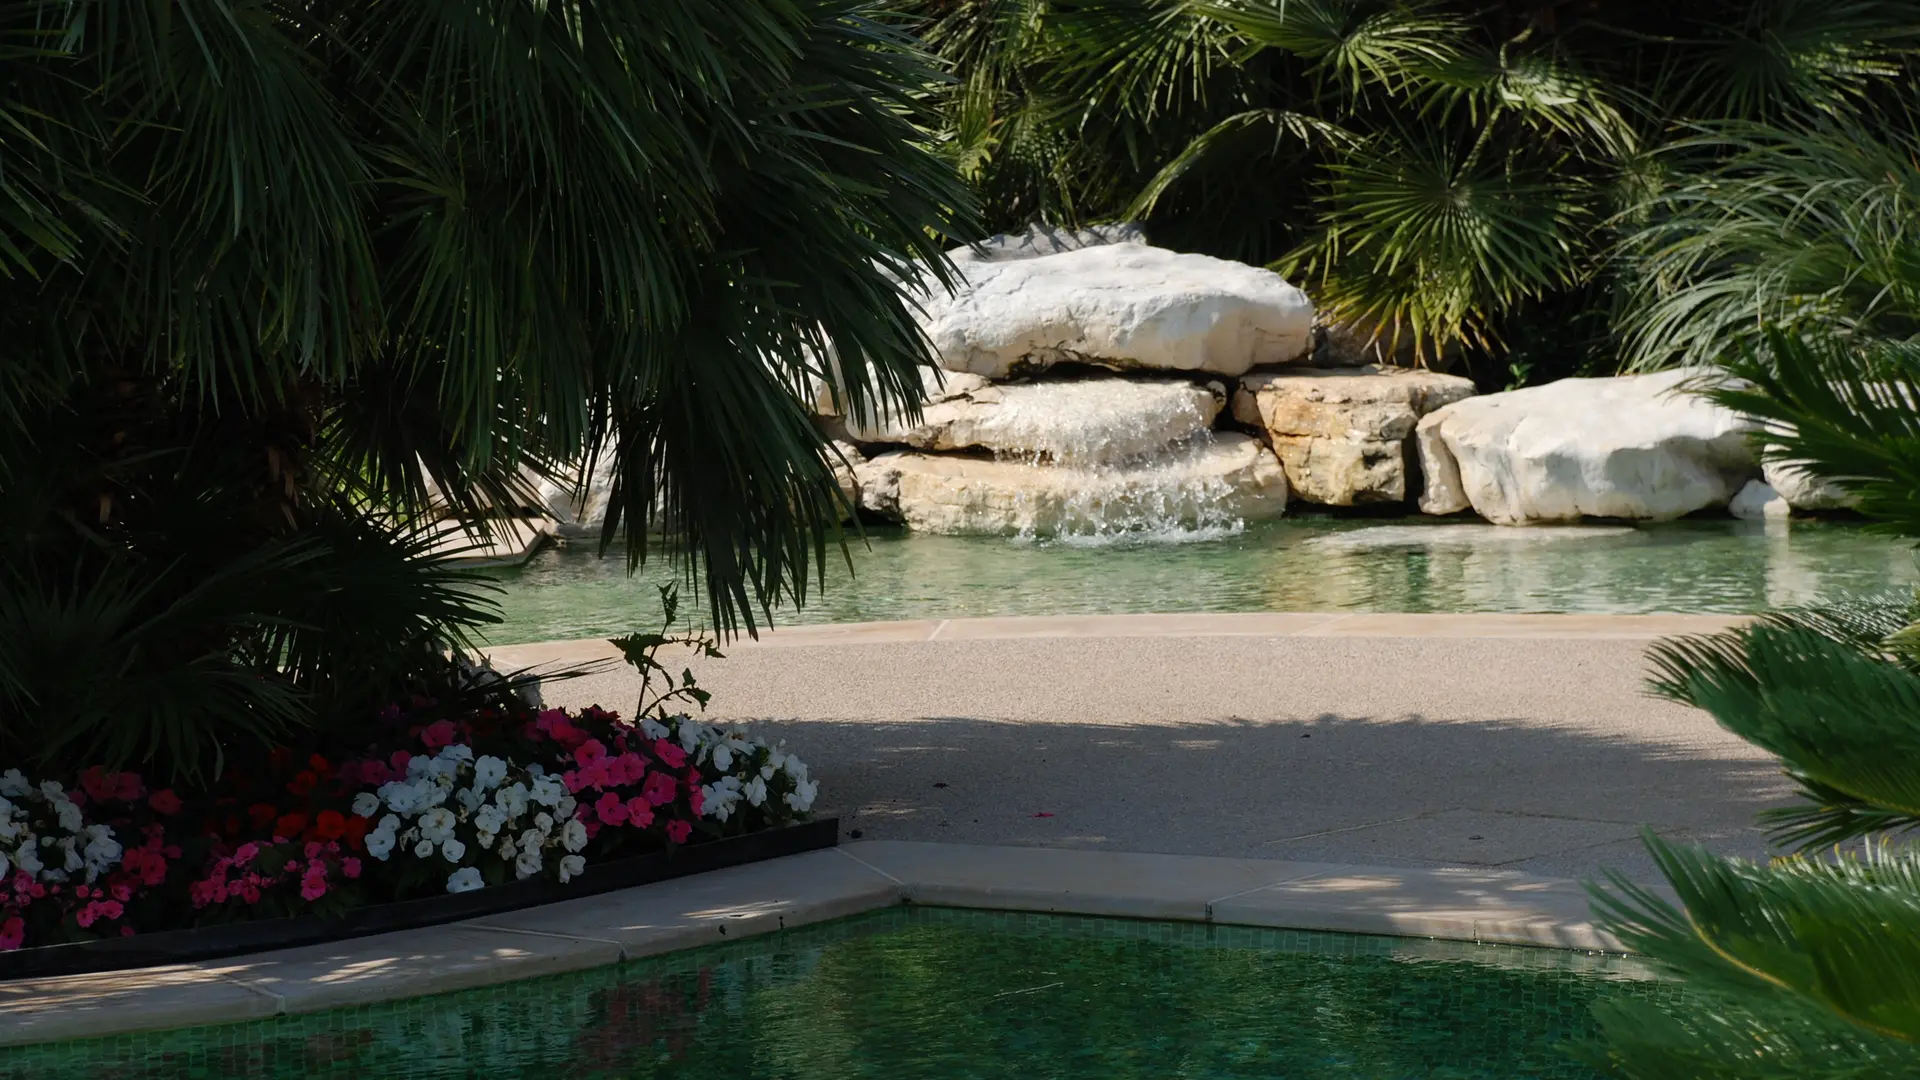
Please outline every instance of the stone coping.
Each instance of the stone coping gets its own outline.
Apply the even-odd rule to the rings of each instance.
[[[1616,952],[1621,945],[1590,923],[1586,894],[1577,882],[1490,870],[1400,868],[1061,849],[869,841],[459,923],[215,961],[118,972],[0,982],[0,1045],[17,1045],[250,1020],[439,993],[594,967],[778,930],[904,903],[1317,930]]]
[[[1750,621],[1744,616],[1666,614],[1642,615],[1435,613],[1258,612],[1076,615],[961,618],[793,626],[734,641],[729,649],[1039,638],[1183,637],[1502,638],[1651,640],[1670,636],[1721,631]],[[514,667],[611,659],[620,655],[603,639],[580,639],[495,646],[485,650],[499,665]]]

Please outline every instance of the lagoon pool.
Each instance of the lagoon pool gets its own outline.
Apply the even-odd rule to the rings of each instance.
[[[1706,517],[1656,525],[1518,529],[1428,518],[1378,519],[1303,515],[1239,528],[1186,533],[1056,539],[933,536],[878,529],[852,541],[852,574],[837,554],[802,610],[776,610],[776,625],[929,618],[1107,613],[1301,611],[1576,613],[1748,613],[1920,582],[1909,543],[1869,532],[1857,523],[1813,520],[1766,524]],[[671,579],[668,567],[655,565],[630,580],[619,551],[600,559],[590,541],[544,550],[522,567],[496,570],[505,621],[486,635],[495,644],[616,635],[658,623],[657,583]],[[705,604],[686,605],[699,616]]]
[[[295,1080],[447,1080],[477,1076],[495,1080],[640,1080],[1215,1080],[1292,1077],[1334,1080],[1585,1080],[1599,1076],[1569,1055],[1568,1047],[1594,1036],[1593,1005],[1611,998],[1678,1001],[1679,988],[1653,980],[1639,961],[1557,951],[1226,926],[902,907],[742,942],[573,974],[426,998],[237,1024],[0,1051],[0,1080]]]

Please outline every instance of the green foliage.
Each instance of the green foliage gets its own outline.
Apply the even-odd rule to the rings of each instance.
[[[965,227],[967,195],[921,134],[935,71],[889,15],[864,0],[602,0],[584,5],[507,0],[302,4],[273,0],[0,0],[0,47],[10,82],[0,115],[0,325],[10,344],[0,371],[0,566],[0,740],[49,766],[150,755],[159,769],[195,772],[235,743],[358,708],[492,618],[476,583],[426,557],[424,525],[443,510],[471,516],[525,504],[529,479],[603,452],[618,465],[606,540],[625,539],[628,559],[683,558],[723,633],[755,626],[753,608],[801,598],[839,530],[839,497],[826,447],[793,392],[818,373],[853,404],[912,409],[926,355],[900,286],[943,275],[943,233]],[[866,360],[822,372],[826,354]]]
[[[1671,212],[1646,206],[1669,187],[1668,174],[1741,154],[1741,147],[1700,142],[1697,125],[1765,122],[1875,129],[1913,104],[1920,30],[1907,3],[1872,0],[1709,0],[1703,3],[1465,3],[1448,0],[910,0],[904,4],[957,77],[942,103],[947,144],[985,205],[989,229],[1141,216],[1158,244],[1270,265],[1296,278],[1329,316],[1433,354],[1464,343],[1470,358],[1494,355],[1483,381],[1499,383],[1511,368],[1536,378],[1613,365],[1615,346],[1607,320],[1568,321],[1568,310],[1613,309],[1620,235]]]
[[[658,587],[664,612],[660,631],[640,632],[609,640],[640,677],[641,685],[632,717],[662,719],[670,715],[673,707],[681,703],[690,703],[703,711],[712,697],[709,692],[699,688],[691,667],[683,668],[678,678],[658,656],[667,647],[693,652],[706,659],[724,658],[712,636],[687,629],[675,630],[679,602],[677,589],[670,585]]]

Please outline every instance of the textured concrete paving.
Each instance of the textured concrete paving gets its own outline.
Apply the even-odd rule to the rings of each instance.
[[[787,741],[821,778],[823,809],[843,816],[843,836],[1065,847],[1391,865],[1500,867],[1558,876],[1589,876],[1609,867],[1654,877],[1637,835],[1641,826],[1719,850],[1756,856],[1766,850],[1751,818],[1790,793],[1775,764],[1698,713],[1644,695],[1645,651],[1653,635],[1713,625],[1699,620],[1366,616],[1362,622],[1329,625],[1326,616],[1211,617],[1205,619],[1000,621],[787,631],[695,667],[702,685],[714,692],[712,715]],[[630,707],[635,685],[624,670],[549,686],[551,702]],[[604,645],[558,643],[500,649],[495,656],[513,666],[605,654]]]

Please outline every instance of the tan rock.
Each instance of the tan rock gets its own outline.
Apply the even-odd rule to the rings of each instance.
[[[1159,457],[1118,467],[1069,466],[906,451],[879,455],[857,469],[863,506],[919,531],[950,534],[1033,535],[1082,534],[1221,526],[1281,515],[1288,495],[1285,473],[1270,451],[1253,438],[1234,433],[1204,437]]]
[[[1262,430],[1286,470],[1291,491],[1303,501],[1339,506],[1406,501],[1408,497],[1408,443],[1422,415],[1474,394],[1473,384],[1467,379],[1427,371],[1370,365],[1353,368],[1301,368],[1244,376],[1232,402],[1234,419]]]

